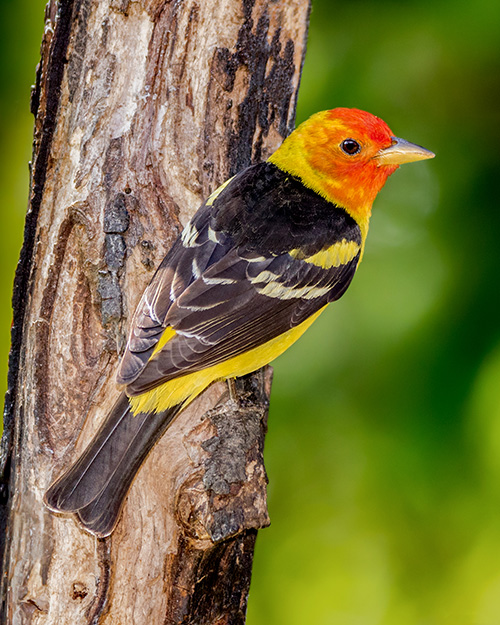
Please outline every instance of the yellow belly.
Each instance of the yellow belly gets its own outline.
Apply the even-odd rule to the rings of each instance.
[[[247,352],[211,367],[173,379],[145,393],[129,398],[133,414],[144,412],[160,412],[181,403],[185,406],[210,385],[214,381],[241,376],[252,372],[271,362],[280,355],[297,340],[314,321],[325,308],[324,307],[294,328],[258,347],[252,349]]]

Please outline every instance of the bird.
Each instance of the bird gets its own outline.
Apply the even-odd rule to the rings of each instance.
[[[176,415],[215,381],[228,380],[251,373],[274,360],[295,342],[331,303],[343,296],[362,260],[373,202],[388,178],[401,164],[433,158],[435,153],[395,136],[383,119],[359,109],[340,107],[314,114],[295,129],[266,161],[250,166],[223,183],[201,205],[164,258],[144,292],[131,321],[127,344],[118,366],[116,381],[123,391],[85,451],[49,488],[44,499],[51,511],[74,514],[85,530],[101,538],[110,534],[116,526],[132,480],[157,440],[162,436]]]

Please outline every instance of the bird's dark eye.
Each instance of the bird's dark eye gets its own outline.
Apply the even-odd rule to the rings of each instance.
[[[360,152],[361,148],[359,143],[353,139],[348,138],[343,141],[340,146],[345,153],[349,155],[354,155]]]

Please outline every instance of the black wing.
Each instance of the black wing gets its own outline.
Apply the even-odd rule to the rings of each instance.
[[[143,296],[134,317],[126,350],[121,363],[118,380],[127,385],[127,391],[134,396],[174,377],[211,366],[263,344],[296,326],[329,302],[339,298],[349,285],[359,261],[361,237],[357,224],[340,208],[318,196],[299,181],[269,164],[265,163],[249,169],[234,178],[214,200],[209,199],[195,215],[162,263]],[[336,265],[325,267],[310,262],[311,256],[346,241],[355,243],[352,254]],[[166,327],[172,328],[176,333],[151,360],[153,353]]]

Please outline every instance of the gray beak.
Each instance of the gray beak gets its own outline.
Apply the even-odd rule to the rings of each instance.
[[[390,147],[382,149],[376,154],[374,158],[379,166],[386,165],[395,165],[429,159],[436,157],[434,153],[418,145],[409,142],[403,139],[396,137],[392,137],[393,143]]]

